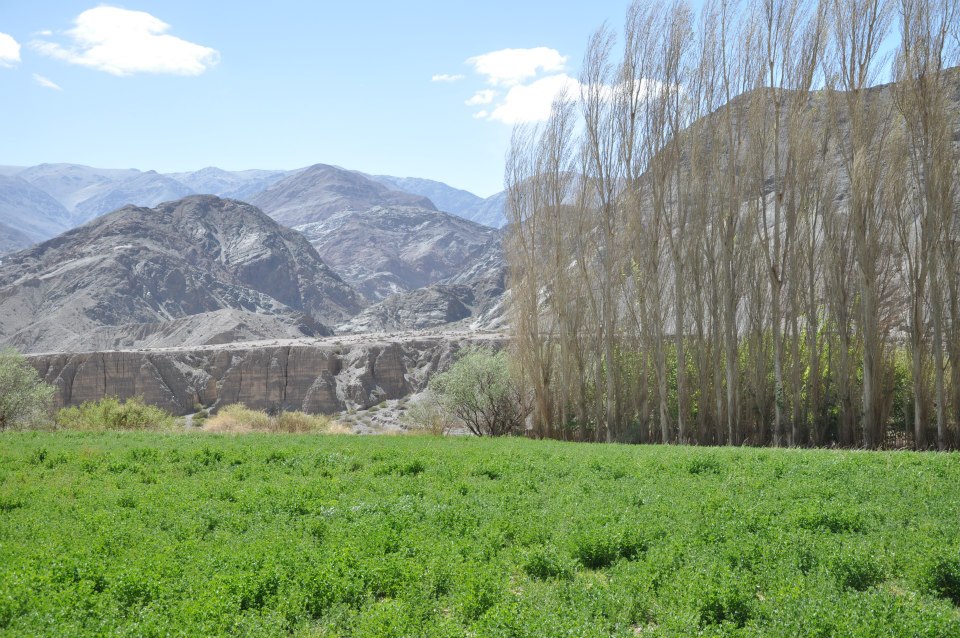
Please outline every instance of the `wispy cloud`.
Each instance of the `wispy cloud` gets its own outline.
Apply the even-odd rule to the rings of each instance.
[[[498,94],[497,91],[490,89],[485,89],[477,92],[465,102],[466,105],[473,106],[491,104]]]
[[[5,33],[0,33],[0,67],[12,67],[20,62],[20,53],[21,45],[11,36]]]
[[[64,89],[49,79],[37,73],[33,73],[33,79],[39,86],[47,88],[58,91],[62,91]]]
[[[560,91],[565,90],[572,95],[576,95],[580,87],[579,82],[566,73],[566,63],[568,58],[555,49],[547,47],[529,48],[507,48],[472,57],[466,61],[490,88],[478,90],[464,102],[468,106],[483,107],[472,116],[477,119],[500,122],[511,125],[519,123],[542,121],[549,117],[553,101]]]
[[[219,61],[219,53],[214,49],[184,40],[169,34],[170,25],[148,13],[107,6],[101,6],[82,12],[75,20],[75,26],[65,32],[69,40],[68,44],[46,41],[31,41],[31,46],[39,52],[52,58],[122,76],[138,73],[150,73],[192,76],[201,74]]]
[[[473,66],[476,72],[485,77],[488,84],[495,85],[511,86],[536,77],[539,72],[555,73],[564,71],[567,58],[554,49],[545,47],[521,49],[508,48],[469,58],[466,62]]]
[[[448,83],[457,82],[465,79],[465,76],[461,74],[457,74],[453,75],[449,74],[434,74],[431,79],[432,82],[441,82]]]
[[[580,83],[575,79],[565,74],[558,74],[545,77],[526,85],[512,86],[502,101],[489,114],[485,119],[496,121],[511,125],[519,123],[543,121],[549,118],[553,101],[561,91],[566,90],[569,95],[578,95],[580,88]]]

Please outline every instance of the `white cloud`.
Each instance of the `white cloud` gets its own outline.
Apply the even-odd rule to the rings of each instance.
[[[457,82],[466,78],[461,74],[452,75],[446,74],[434,74],[431,79],[432,82],[448,82],[446,83]]]
[[[553,101],[562,90],[566,89],[571,97],[579,94],[580,85],[577,80],[565,74],[558,74],[545,77],[526,85],[517,85],[512,87],[503,99],[484,119],[510,124],[543,121],[549,118]],[[479,113],[475,117],[481,117]]]
[[[62,87],[45,77],[34,72],[33,77],[34,81],[40,86],[58,91],[63,91]]]
[[[479,91],[466,101],[465,104],[469,106],[473,106],[491,104],[498,94],[497,91],[490,89],[485,89]]]
[[[20,44],[11,36],[5,33],[0,33],[0,67],[12,67],[20,62]]]
[[[65,32],[72,42],[67,47],[55,42],[37,41],[30,44],[39,52],[54,58],[121,76],[137,73],[151,73],[196,76],[219,62],[219,53],[214,49],[190,42],[168,34],[170,26],[149,13],[108,6],[100,6],[83,12],[76,18],[74,27]]]
[[[489,116],[489,112],[486,110],[482,110],[476,113],[472,116],[476,119],[485,119]]]
[[[535,77],[539,72],[556,73],[564,70],[567,58],[554,49],[545,47],[522,49],[504,49],[469,58],[467,63],[472,65],[478,74],[485,76],[488,83],[495,86],[499,85],[512,86]]]

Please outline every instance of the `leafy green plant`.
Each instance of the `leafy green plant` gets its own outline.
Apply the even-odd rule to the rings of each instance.
[[[5,432],[0,453],[0,635],[190,635],[271,637],[279,635],[522,636],[917,636],[928,638],[960,635],[957,597],[960,566],[950,539],[960,513],[960,465],[955,454],[874,453],[826,451],[600,446],[509,438],[276,436],[271,432],[234,436],[198,436],[176,428],[170,432]],[[690,473],[705,455],[715,459],[722,472]],[[829,515],[812,522],[817,510]]]

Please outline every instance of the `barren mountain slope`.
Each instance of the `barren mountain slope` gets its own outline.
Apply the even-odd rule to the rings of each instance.
[[[423,208],[395,206],[391,207],[378,207],[363,211],[349,211],[336,214],[323,221],[296,227],[310,240],[327,263],[369,300],[378,301],[394,293],[421,288],[459,273],[464,266],[483,252],[498,232],[449,214]]]
[[[123,344],[134,334],[178,334],[176,327],[163,326],[168,322],[224,310],[281,318],[277,320],[250,319],[255,335],[267,337],[274,326],[290,337],[291,328],[304,334],[323,334],[328,330],[320,324],[336,324],[360,310],[357,294],[327,267],[302,235],[280,226],[250,204],[208,196],[193,196],[151,209],[129,206],[21,253],[0,267],[0,341],[32,352],[104,347],[104,332],[114,332]],[[221,338],[233,329],[242,338],[244,320],[234,313],[234,328],[224,325],[224,315],[211,314],[215,320],[208,329],[202,319],[189,327],[195,342]]]
[[[501,231],[490,242],[480,254],[468,262],[455,274],[439,282],[420,289],[396,293],[365,309],[359,314],[337,327],[338,333],[390,332],[433,328],[457,322],[469,328],[482,330],[502,328],[505,322],[506,265],[504,260]]]

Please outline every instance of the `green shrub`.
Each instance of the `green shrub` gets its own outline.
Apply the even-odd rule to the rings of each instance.
[[[861,532],[864,528],[864,519],[859,512],[834,507],[825,509],[816,506],[798,516],[798,527],[812,531],[835,533],[852,533]]]
[[[0,432],[9,428],[30,428],[48,425],[54,392],[54,387],[43,382],[34,368],[29,364],[24,356],[14,350],[6,349],[0,351]]]
[[[647,544],[635,531],[616,526],[595,526],[580,531],[574,540],[574,555],[585,568],[596,570],[605,569],[621,558],[629,560],[635,558],[647,550]]]
[[[436,375],[431,379],[428,387],[446,411],[477,436],[499,436],[522,433],[526,416],[529,411],[528,401],[514,378],[505,352],[495,352],[486,348],[466,348],[448,371]]]
[[[960,558],[951,558],[937,563],[931,570],[930,577],[933,592],[937,595],[953,602],[955,605],[960,606]]]
[[[870,556],[859,554],[849,554],[841,557],[836,561],[834,568],[839,586],[844,588],[857,591],[865,591],[881,583],[885,578],[884,570],[877,560]]]
[[[145,404],[140,398],[133,398],[121,401],[115,397],[109,397],[97,401],[85,402],[79,406],[61,409],[56,416],[57,425],[63,429],[85,431],[94,431],[155,430],[170,429],[175,426],[175,418],[168,412],[158,407]]]
[[[700,608],[700,621],[702,626],[731,624],[736,627],[743,628],[749,620],[752,612],[752,598],[745,593],[731,588],[724,588],[720,589],[712,589],[703,596]]]
[[[576,571],[576,564],[569,556],[563,555],[555,546],[537,546],[526,551],[523,555],[521,563],[523,571],[532,578],[541,580],[556,579],[570,580]]]
[[[719,474],[721,471],[721,464],[714,456],[698,455],[692,459],[688,467],[688,471],[693,475],[708,474]]]

